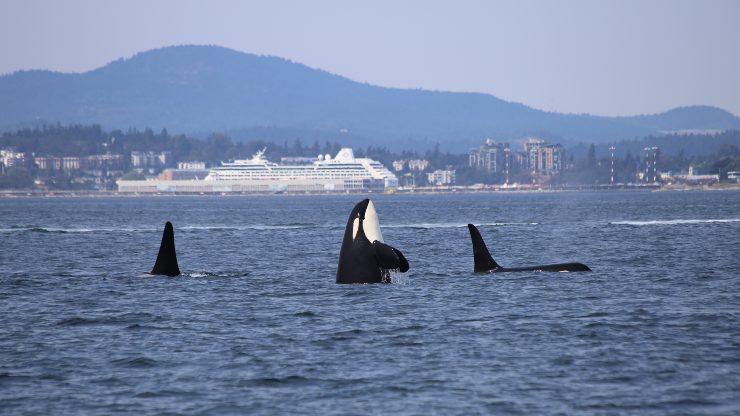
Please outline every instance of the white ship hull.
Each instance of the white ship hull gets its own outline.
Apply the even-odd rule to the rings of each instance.
[[[386,189],[385,183],[374,183],[367,181],[338,180],[317,182],[312,180],[281,180],[277,181],[265,180],[234,180],[230,181],[180,180],[156,180],[132,181],[118,180],[118,192],[130,193],[261,193],[287,192],[291,193],[364,191],[373,190],[382,191]]]
[[[368,159],[355,159],[350,149],[342,149],[334,159],[320,157],[313,165],[295,166],[280,166],[262,159],[263,152],[259,152],[250,160],[231,162],[212,169],[204,180],[121,180],[117,181],[119,192],[126,193],[272,193],[280,192],[297,193],[353,192],[376,191],[397,188],[398,180],[389,170],[376,161]]]

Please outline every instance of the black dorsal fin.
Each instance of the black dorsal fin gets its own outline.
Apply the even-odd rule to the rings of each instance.
[[[177,261],[174,239],[174,233],[172,224],[168,221],[166,222],[158,255],[154,266],[151,272],[154,275],[178,276],[180,272]]]
[[[468,224],[468,226],[473,246],[474,264],[474,272],[485,272],[494,270],[500,267],[492,257],[488,249],[477,228],[472,224]]]

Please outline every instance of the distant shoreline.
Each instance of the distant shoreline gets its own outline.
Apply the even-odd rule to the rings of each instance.
[[[636,187],[622,188],[596,187],[569,188],[501,189],[466,189],[462,188],[401,190],[392,193],[376,192],[318,192],[284,193],[179,193],[121,193],[117,191],[56,191],[22,190],[0,191],[0,199],[7,198],[88,198],[92,197],[109,198],[173,197],[191,197],[195,196],[212,197],[250,197],[283,196],[289,197],[298,196],[313,196],[374,195],[382,196],[391,195],[453,195],[498,194],[568,193],[591,192],[675,192],[698,191],[703,192],[710,191],[740,191],[740,183],[735,184],[705,185],[667,185],[660,187],[648,187],[640,188]]]

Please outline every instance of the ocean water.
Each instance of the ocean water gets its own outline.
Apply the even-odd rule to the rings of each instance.
[[[38,415],[59,414],[221,415],[236,414],[511,414],[740,415],[740,192],[596,192],[474,195],[373,195],[385,241],[404,252],[412,268],[388,285],[335,285],[338,253],[348,212],[364,195],[320,196],[0,199],[0,414]],[[580,260],[594,270],[589,273],[519,273],[475,275],[467,222],[478,225],[495,259],[505,267]],[[172,220],[183,277],[150,276],[165,220]]]

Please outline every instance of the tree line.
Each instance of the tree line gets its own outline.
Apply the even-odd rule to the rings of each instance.
[[[280,142],[256,139],[236,141],[226,134],[214,133],[202,139],[182,134],[171,134],[165,129],[155,132],[150,129],[139,130],[135,129],[106,131],[98,125],[67,125],[55,124],[32,129],[22,129],[0,135],[0,149],[12,148],[27,155],[26,164],[7,169],[0,176],[0,188],[31,188],[39,173],[30,156],[85,156],[109,153],[123,155],[123,171],[130,171],[130,153],[134,151],[171,152],[173,161],[202,161],[213,167],[222,161],[248,158],[260,149],[267,148],[266,157],[276,162],[282,157],[315,157],[320,154],[336,154],[342,146],[338,142],[314,140],[305,144],[299,136]],[[662,143],[658,157],[659,171],[683,172],[692,165],[697,173],[718,174],[724,179],[729,171],[740,171],[740,151],[735,143],[740,143],[740,131],[730,131],[719,135],[689,136],[691,151],[675,146],[682,142],[675,137],[652,137],[617,143],[618,152],[614,160],[615,182],[634,182],[637,172],[643,169],[646,157],[639,149],[652,143]],[[394,160],[425,159],[429,161],[428,171],[450,167],[456,170],[457,184],[466,185],[477,183],[504,183],[503,172],[489,173],[468,167],[468,153],[458,154],[440,151],[439,144],[424,152],[412,151],[394,152],[385,147],[375,146],[354,149],[356,157],[368,157],[379,161],[390,168]],[[608,184],[611,178],[611,159],[605,150],[592,144],[587,146],[585,153],[577,150],[571,153],[567,161],[568,168],[549,179],[552,184]],[[67,173],[47,177],[45,183],[64,189],[78,186]],[[516,170],[511,162],[510,182],[528,183],[532,180],[527,169]],[[703,154],[695,149],[701,137],[717,151]]]

